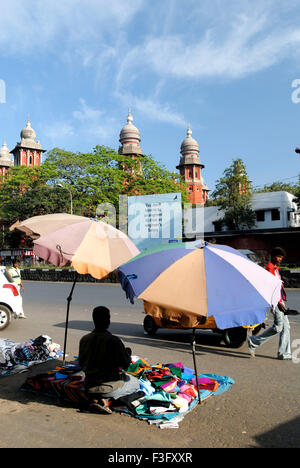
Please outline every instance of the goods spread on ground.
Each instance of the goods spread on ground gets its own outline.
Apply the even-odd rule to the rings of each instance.
[[[128,395],[113,402],[112,410],[141,419],[145,419],[151,424],[155,424],[160,428],[177,428],[179,423],[189,411],[193,409],[198,403],[198,395],[194,371],[184,366],[181,362],[151,365],[141,357],[133,356],[132,361],[126,372],[136,376],[140,382],[140,389],[132,395]],[[28,378],[22,386],[21,390],[56,398],[61,402],[69,403],[78,408],[86,408],[87,400],[84,388],[84,373],[76,360],[63,366],[59,366],[54,370]],[[198,379],[200,390],[201,402],[212,396],[217,396],[228,390],[235,381],[229,377],[213,374],[199,374]]]
[[[52,338],[47,335],[41,335],[38,337],[25,342],[17,343],[7,339],[0,339],[0,377],[4,377],[13,374],[26,371],[30,367],[39,363],[47,361],[47,360],[61,357],[63,353],[60,349],[60,345],[53,342]]]

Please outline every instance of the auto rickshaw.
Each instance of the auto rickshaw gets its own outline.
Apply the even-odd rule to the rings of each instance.
[[[219,333],[226,346],[230,348],[237,348],[241,347],[247,338],[248,333],[252,331],[252,334],[257,334],[264,325],[265,324],[259,324],[252,326],[243,326],[231,328],[223,330],[218,329],[214,317],[205,317],[181,311],[163,307],[143,300],[144,304],[144,311],[146,315],[143,324],[145,332],[150,335],[154,335],[159,328],[178,329],[204,329],[211,330],[215,333]]]

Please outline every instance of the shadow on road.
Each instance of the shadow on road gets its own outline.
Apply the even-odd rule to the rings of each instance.
[[[110,326],[109,331],[113,334],[117,335],[127,343],[149,346],[164,349],[179,350],[182,352],[191,353],[191,348],[192,330],[186,330],[159,329],[156,334],[151,336],[145,334],[142,325],[123,322],[113,322]],[[232,348],[227,348],[221,341],[221,335],[207,330],[196,330],[196,355],[209,354],[213,354],[223,356],[231,356],[244,359],[249,359],[249,355],[245,344],[240,348],[236,349]],[[88,332],[93,331],[93,324],[91,321],[77,320],[71,320],[69,323],[69,330],[80,330]],[[62,322],[53,326],[64,328],[66,323]]]
[[[300,431],[300,416],[283,424],[279,425],[273,429],[264,433],[255,436],[255,439],[260,446],[264,448],[300,448],[300,441],[299,437]]]

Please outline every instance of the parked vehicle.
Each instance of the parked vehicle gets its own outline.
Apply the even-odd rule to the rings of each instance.
[[[17,286],[13,283],[5,272],[5,267],[0,266],[0,331],[4,330],[11,322],[13,318],[17,318],[21,314],[23,314],[22,297]]]

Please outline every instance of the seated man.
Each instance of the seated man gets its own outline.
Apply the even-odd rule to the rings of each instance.
[[[108,330],[110,323],[110,312],[108,308],[100,306],[93,309],[93,318],[95,329],[90,333],[81,338],[79,346],[79,363],[85,373],[85,386],[88,397],[91,401],[89,408],[91,412],[107,413],[111,413],[108,403],[108,398],[112,398],[117,399],[123,396],[131,394],[135,392],[139,389],[139,380],[133,376],[120,371],[122,369],[126,370],[131,362],[130,356],[131,352],[129,348],[125,348],[121,340],[117,337],[111,334]]]

